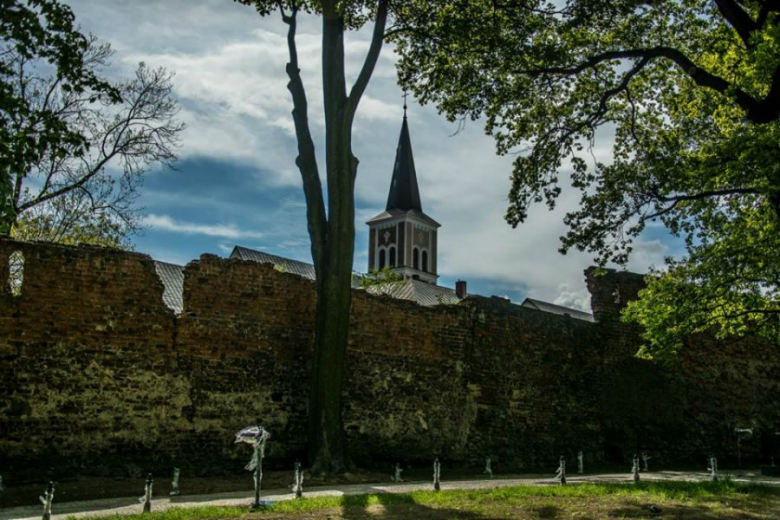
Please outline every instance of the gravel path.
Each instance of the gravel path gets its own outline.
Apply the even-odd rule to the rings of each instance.
[[[55,490],[52,520],[63,520],[67,517],[84,518],[107,515],[140,513],[142,509],[137,497],[107,499],[88,501],[57,503]],[[304,488],[304,497],[354,495],[373,493],[402,493],[433,488],[430,482],[410,482],[402,483],[355,484]],[[254,500],[252,490],[242,492],[157,498],[153,501],[152,510],[157,511],[175,507],[214,506],[247,506]],[[441,489],[483,489],[521,485],[555,485],[555,481],[548,475],[525,475],[521,476],[505,476],[493,479],[441,481]],[[666,471],[642,473],[642,480],[695,481],[708,480],[708,475],[704,473]],[[568,484],[587,482],[608,483],[631,483],[632,475],[627,474],[567,475]],[[0,520],[37,520],[41,518],[42,506],[25,506],[0,510]],[[738,474],[732,472],[731,477],[734,482],[752,482],[780,486],[780,477],[767,477],[752,473]],[[275,501],[293,499],[294,495],[287,489],[263,490],[262,499]],[[723,476],[730,474],[724,471]]]

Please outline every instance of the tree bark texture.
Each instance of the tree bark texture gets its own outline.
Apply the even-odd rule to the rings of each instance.
[[[361,72],[348,95],[345,81],[344,44],[344,22],[335,1],[322,1],[323,38],[322,43],[322,65],[326,139],[327,217],[313,142],[308,125],[308,107],[298,65],[295,37],[297,11],[293,8],[292,14],[282,13],[283,20],[288,24],[288,45],[290,56],[287,71],[289,79],[288,87],[293,99],[293,115],[298,143],[297,165],[302,176],[307,208],[307,220],[316,275],[317,303],[315,326],[315,341],[309,409],[309,458],[315,472],[337,473],[344,471],[347,465],[342,416],[342,390],[345,368],[347,340],[351,303],[351,284],[355,234],[354,211],[354,185],[358,163],[351,149],[351,132],[355,111],[375,66],[382,44],[387,13],[387,0],[379,0],[372,42]]]

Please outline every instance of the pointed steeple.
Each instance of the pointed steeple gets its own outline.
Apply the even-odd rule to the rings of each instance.
[[[368,221],[369,231],[368,269],[380,271],[387,267],[408,281],[415,280],[435,284],[438,279],[437,269],[438,229],[441,225],[423,212],[420,197],[406,113],[406,94],[404,94],[404,116],[396,153],[395,161],[386,210]]]
[[[422,211],[418,185],[406,115],[405,113],[399,139],[390,189],[387,202],[386,210],[398,209],[406,211],[413,210]]]

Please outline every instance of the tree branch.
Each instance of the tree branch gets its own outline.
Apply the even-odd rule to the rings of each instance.
[[[691,195],[683,195],[667,197],[654,194],[661,202],[673,202],[696,200],[700,200],[705,198],[741,194],[759,194],[759,191],[751,188],[734,188],[732,189],[704,191],[699,193]]]
[[[765,120],[755,122],[770,122],[780,117],[780,66],[775,68],[772,77],[772,82],[769,91],[762,101],[760,102],[756,111],[764,116]],[[778,19],[780,19],[780,15],[778,15]]]
[[[383,43],[385,37],[384,33],[388,12],[388,0],[378,0],[377,13],[371,43],[363,65],[357,79],[353,85],[347,100],[346,113],[347,128],[351,128],[354,117],[359,103],[371,77],[378,59]]]
[[[780,115],[779,106],[769,107],[754,98],[741,89],[734,86],[724,79],[697,67],[687,56],[677,49],[661,46],[649,48],[609,51],[591,57],[579,64],[572,67],[556,67],[522,70],[518,71],[519,74],[525,74],[534,77],[546,74],[574,75],[608,61],[620,59],[646,58],[645,64],[656,58],[664,58],[672,61],[699,86],[703,86],[727,95],[733,94],[738,105],[747,112],[748,119],[756,123],[764,123],[776,120]],[[777,86],[780,91],[780,79]]]
[[[749,14],[742,9],[734,0],[713,0],[719,10],[726,20],[735,30],[744,44],[746,48],[751,48],[750,38],[752,33],[758,29],[758,25],[752,19]]]
[[[307,221],[309,234],[311,239],[313,260],[318,277],[322,266],[326,240],[326,225],[327,221],[320,179],[315,152],[315,148],[308,122],[308,107],[305,90],[300,73],[295,37],[297,22],[297,6],[293,3],[291,15],[285,14],[279,1],[279,7],[284,23],[288,25],[287,41],[288,45],[289,59],[286,69],[289,80],[287,87],[291,94],[294,107],[292,113],[298,146],[298,155],[296,163],[302,178],[307,210]]]
[[[42,203],[71,192],[85,185],[90,180],[96,176],[114,156],[121,152],[121,148],[114,147],[110,154],[106,155],[90,170],[76,182],[69,184],[47,194],[41,194],[25,203],[20,206],[18,211],[19,213]]]
[[[600,100],[598,109],[589,118],[592,124],[594,123],[607,112],[607,104],[610,99],[621,92],[626,91],[632,78],[641,71],[651,58],[643,57],[624,75],[620,83],[616,86],[605,91],[602,95]]]
[[[669,197],[655,193],[649,194],[661,203],[671,203],[670,205],[652,214],[641,217],[640,221],[644,222],[661,216],[670,212],[682,202],[686,201],[699,200],[712,197],[719,197],[731,195],[746,194],[759,194],[760,192],[754,189],[748,188],[735,188],[733,189],[705,191],[690,195],[681,195]]]

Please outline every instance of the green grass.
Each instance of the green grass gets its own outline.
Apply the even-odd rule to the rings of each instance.
[[[177,520],[250,518],[279,518],[301,516],[307,518],[513,518],[562,518],[565,512],[567,519],[579,512],[596,514],[590,518],[602,518],[601,513],[610,518],[644,518],[641,513],[647,504],[654,503],[669,511],[678,511],[672,518],[713,518],[708,514],[723,514],[723,518],[773,518],[762,516],[762,510],[780,511],[780,499],[776,488],[752,484],[739,484],[726,480],[719,482],[644,482],[637,486],[632,484],[595,484],[589,483],[565,486],[521,486],[476,490],[422,491],[400,494],[376,494],[305,498],[301,500],[280,501],[258,513],[250,513],[248,507],[212,507],[176,508],[144,515],[139,514],[105,517],[101,520]]]

